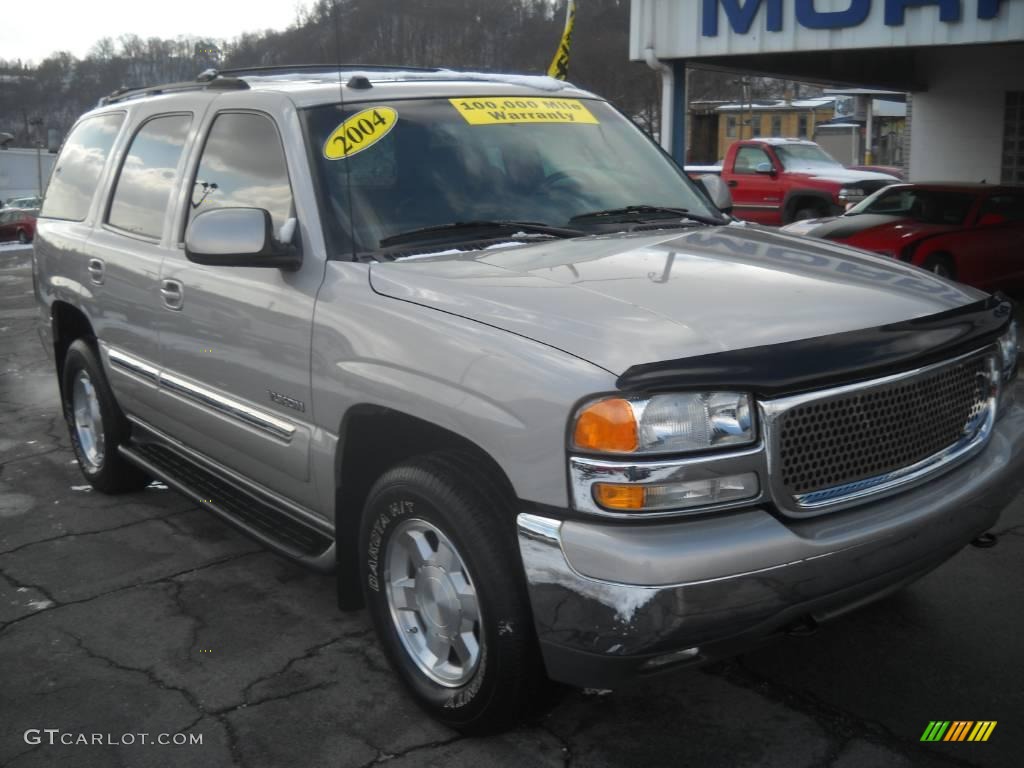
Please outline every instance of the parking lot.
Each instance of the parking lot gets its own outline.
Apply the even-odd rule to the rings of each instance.
[[[265,550],[174,492],[156,484],[137,494],[109,498],[91,491],[75,466],[59,410],[54,373],[36,334],[29,248],[4,247],[0,255],[0,766],[360,766],[368,765],[521,766],[1018,766],[1024,738],[1024,613],[1024,498],[1018,498],[1000,521],[998,547],[968,549],[905,591],[822,628],[815,636],[783,639],[730,662],[645,682],[614,693],[566,691],[547,715],[494,738],[464,738],[430,721],[406,698],[379,651],[363,612],[341,614],[335,606],[332,577],[308,572]],[[198,734],[202,744],[68,744],[31,743],[24,734],[48,729],[124,742],[125,734]],[[931,720],[996,720],[998,724],[987,743],[920,743],[920,737]]]

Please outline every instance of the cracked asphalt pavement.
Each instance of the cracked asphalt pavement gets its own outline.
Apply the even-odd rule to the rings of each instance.
[[[0,253],[0,766],[302,766],[623,766],[1007,766],[1019,766],[1024,738],[1024,565],[1024,500],[1017,498],[998,524],[999,545],[990,549],[969,548],[905,591],[823,627],[815,636],[780,640],[727,663],[652,680],[604,696],[568,690],[545,716],[494,738],[464,738],[426,718],[406,697],[377,647],[364,612],[338,612],[331,577],[309,572],[260,547],[182,497],[157,485],[131,495],[110,498],[89,490],[74,461],[59,410],[54,371],[36,336],[29,249],[1,248]],[[201,734],[202,745],[28,744],[27,729],[55,729],[74,734]],[[929,720],[998,720],[989,743],[922,744],[919,740]]]

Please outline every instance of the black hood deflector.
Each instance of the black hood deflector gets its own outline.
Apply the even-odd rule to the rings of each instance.
[[[732,389],[749,392],[764,397],[774,397],[874,378],[926,365],[980,348],[995,341],[1007,329],[1013,314],[1013,303],[1003,296],[997,295],[937,314],[872,328],[770,345],[739,349],[694,357],[632,366],[618,378],[619,389],[633,391],[659,391],[685,389]]]

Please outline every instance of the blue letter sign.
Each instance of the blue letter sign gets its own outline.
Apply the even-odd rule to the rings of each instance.
[[[961,0],[886,0],[884,21],[887,26],[902,26],[905,22],[905,9],[909,7],[919,7],[927,5],[936,5],[940,6],[939,19],[944,22],[950,22],[959,21],[961,17]]]
[[[733,30],[739,34],[745,34],[749,31],[754,18],[763,2],[767,2],[767,30],[777,32],[782,30],[782,0],[703,0],[702,27],[703,36],[713,37],[718,35],[718,9],[720,4],[723,9]]]
[[[814,29],[832,29],[857,26],[864,22],[871,10],[871,0],[851,0],[848,9],[840,11],[828,11],[820,12],[816,10],[814,0],[796,0],[795,13],[797,22],[805,28]]]

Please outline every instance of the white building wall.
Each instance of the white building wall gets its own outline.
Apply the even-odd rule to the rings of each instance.
[[[927,91],[913,93],[913,116],[911,122],[910,181],[1000,182],[1005,95],[1008,90],[1024,90],[1024,44],[921,51],[922,61],[917,70],[926,75],[929,86]]]

